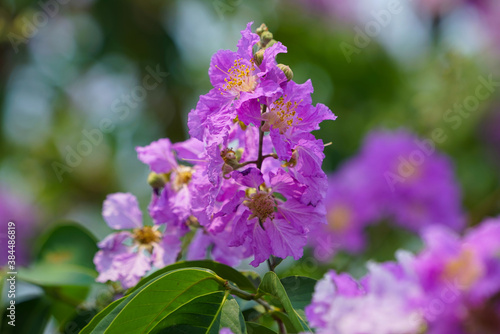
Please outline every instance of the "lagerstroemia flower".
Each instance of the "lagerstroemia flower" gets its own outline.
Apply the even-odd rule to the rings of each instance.
[[[255,256],[251,264],[255,266],[264,261],[271,255],[282,257],[292,256],[296,259],[300,258],[309,232],[313,226],[325,223],[325,210],[323,201],[327,188],[327,178],[321,168],[324,144],[310,133],[324,120],[333,120],[337,117],[323,104],[313,106],[310,95],[313,91],[311,80],[301,85],[287,79],[275,61],[276,54],[287,50],[279,42],[263,50],[263,59],[260,65],[254,62],[252,47],[259,41],[259,36],[250,32],[250,23],[242,33],[237,52],[219,51],[212,59],[209,75],[214,88],[206,95],[201,96],[197,108],[190,112],[189,121],[190,134],[205,144],[205,152],[199,156],[198,168],[193,175],[192,212],[204,229],[195,240],[207,248],[223,249],[222,241],[216,242],[217,238],[230,235],[226,245],[242,257]],[[191,248],[189,253],[204,254]],[[235,260],[228,257],[225,262],[231,263]]]
[[[452,231],[444,228],[436,228],[429,229],[424,233],[425,249],[418,257],[415,265],[421,284],[427,294],[427,302],[425,310],[425,316],[429,323],[429,333],[434,334],[446,332],[459,334],[476,333],[495,333],[500,327],[500,260],[500,218],[486,220],[476,227],[468,230],[462,239]]]
[[[461,230],[465,224],[465,217],[461,209],[461,196],[459,187],[454,176],[452,164],[448,157],[436,151],[435,143],[428,139],[422,139],[404,130],[399,130],[392,132],[376,131],[369,134],[366,138],[360,154],[362,160],[368,170],[366,174],[372,184],[370,188],[376,198],[380,199],[388,217],[397,223],[411,230],[420,231],[423,227],[436,224],[448,226],[455,230]]]
[[[260,117],[259,106],[257,109],[244,107],[245,103],[253,105],[258,99],[277,98],[282,92],[281,84],[286,83],[287,79],[283,72],[278,68],[275,58],[278,53],[286,52],[286,48],[279,42],[264,50],[263,62],[259,66],[254,61],[253,48],[259,41],[259,36],[251,31],[252,23],[248,23],[247,28],[241,32],[242,37],[238,43],[238,52],[227,50],[218,51],[212,58],[209,71],[210,80],[214,88],[207,94],[201,97],[196,109],[190,111],[188,124],[191,136],[210,144],[224,142],[229,127],[238,115],[242,121],[252,120],[252,116]]]
[[[347,333],[359,334],[370,333],[388,334],[393,333],[418,334],[423,333],[437,334],[448,333],[460,334],[481,333],[497,333],[500,325],[500,218],[486,220],[478,226],[470,229],[461,237],[447,227],[439,226],[428,227],[424,234],[425,248],[415,257],[403,252],[397,254],[398,263],[369,264],[370,273],[357,283],[349,275],[330,272],[317,284],[311,305],[306,308],[306,314],[311,326],[316,328],[316,333],[340,334]]]
[[[400,264],[389,263],[384,265],[379,265],[372,263],[369,267],[369,274],[358,282],[347,274],[337,274],[331,271],[317,284],[311,305],[306,308],[306,314],[311,326],[315,327],[318,334],[355,334],[374,333],[383,334],[418,333],[422,325],[422,318],[420,306],[423,295],[415,276],[410,267]],[[407,263],[412,261],[411,255],[401,252],[400,256]]]
[[[429,226],[438,225],[447,226],[458,231],[465,226],[465,217],[461,209],[461,198],[460,189],[455,179],[451,162],[446,156],[437,152],[431,140],[421,139],[405,130],[389,131],[380,131],[369,132],[364,141],[360,153],[343,164],[338,171],[330,176],[330,185],[326,199],[328,225],[316,227],[312,232],[311,244],[321,260],[329,260],[338,249],[358,252],[364,248],[364,238],[363,229],[368,225],[384,220],[394,223],[412,231],[418,232]]]
[[[103,216],[106,222],[112,229],[118,230],[129,229],[125,231],[119,231],[108,236],[98,244],[100,249],[94,257],[94,262],[99,273],[97,282],[120,281],[124,289],[135,285],[152,267],[161,268],[175,261],[181,246],[179,236],[164,234],[158,230],[158,226],[142,226],[142,214],[139,208],[137,200],[134,196],[128,193],[116,193],[108,196],[103,205]]]
[[[148,165],[153,173],[163,181],[160,187],[156,188],[152,196],[152,200],[149,207],[149,212],[155,223],[156,224],[166,224],[168,232],[184,233],[188,230],[186,222],[191,215],[191,198],[194,190],[191,181],[195,167],[188,165],[188,161],[198,157],[204,149],[202,143],[195,139],[193,139],[180,143],[172,144],[169,139],[160,139],[147,146],[136,148],[139,160]],[[185,164],[180,164],[177,160],[184,160]]]
[[[311,134],[323,120],[333,120],[337,117],[323,104],[312,105],[311,95],[313,91],[311,80],[299,85],[292,81],[290,69],[276,61],[277,55],[287,50],[280,42],[264,40],[252,31],[250,22],[242,32],[237,51],[220,50],[212,58],[208,74],[213,87],[206,95],[201,96],[197,106],[188,116],[188,125],[191,138],[185,142],[172,144],[168,138],[161,139],[143,147],[136,147],[139,160],[148,165],[151,171],[148,181],[154,190],[148,210],[156,226],[164,224],[166,235],[181,237],[191,230],[196,230],[185,255],[187,260],[204,259],[208,253],[217,261],[234,266],[244,259],[253,256],[252,265],[257,266],[271,256],[301,258],[309,231],[313,226],[326,223],[324,201],[327,188],[327,178],[321,167],[324,157],[324,145]],[[122,232],[115,237],[118,241],[109,245],[110,252],[129,252],[119,238],[135,238],[130,232]],[[106,270],[100,279],[124,279],[112,270]],[[130,215],[131,206],[122,206],[123,216]],[[116,219],[120,228],[124,225],[121,217]],[[141,275],[150,267],[139,269]],[[150,259],[155,260],[154,248]]]

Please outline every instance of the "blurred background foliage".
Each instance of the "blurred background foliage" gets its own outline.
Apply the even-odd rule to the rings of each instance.
[[[89,238],[100,240],[109,232],[100,215],[103,200],[109,192],[131,192],[138,196],[144,210],[150,198],[150,188],[146,184],[148,169],[136,159],[135,146],[143,146],[162,137],[169,137],[173,142],[187,139],[187,114],[196,104],[197,99],[211,88],[207,72],[211,55],[219,49],[234,49],[240,32],[248,21],[255,21],[254,28],[265,21],[276,38],[289,48],[277,60],[290,66],[298,83],[311,78],[316,91],[312,101],[327,104],[339,117],[337,121],[325,123],[316,136],[333,143],[326,148],[325,171],[334,171],[345,159],[355,154],[366,132],[375,128],[409,128],[425,139],[437,128],[443,128],[447,138],[438,148],[452,157],[471,225],[485,217],[499,214],[500,119],[497,90],[454,129],[444,119],[446,111],[474,95],[479,77],[498,79],[498,36],[474,1],[448,1],[449,7],[432,6],[430,1],[401,1],[402,13],[389,18],[389,23],[347,60],[341,43],[354,44],[359,30],[374,21],[373,11],[387,8],[387,1],[303,1],[272,0],[3,0],[0,6],[0,187],[37,213],[22,228],[32,232],[22,241],[31,251],[36,264],[44,261],[66,263],[65,256],[41,258],[39,252],[47,244],[33,237],[55,238],[52,225],[62,221],[75,221],[78,232],[61,231],[70,241],[83,244],[89,229]],[[45,285],[45,297],[27,298],[33,304],[26,309],[42,308],[48,302],[55,309],[66,302],[72,308],[84,299],[77,299],[81,291],[72,284],[64,289],[64,282]],[[55,313],[48,330],[58,327],[75,333],[82,314]],[[131,102],[130,99],[153,69],[168,73],[154,89],[146,90],[146,95]],[[373,238],[388,247],[378,259],[391,257],[395,248],[406,246],[384,229],[374,232]],[[312,270],[306,259],[287,270],[319,277],[323,270],[315,264]],[[92,313],[113,296],[109,289],[92,287],[94,296],[105,296],[85,309]],[[84,134],[101,128],[104,119],[114,128],[94,143]],[[90,260],[69,254],[68,262],[94,270]],[[36,265],[26,272],[26,282],[42,276]],[[70,300],[63,290],[72,288],[79,291],[70,294]],[[346,268],[340,254],[336,266]],[[69,153],[76,162],[71,167],[67,161]],[[39,321],[43,324],[49,319],[41,313]],[[65,327],[67,319],[80,319]],[[86,248],[93,257],[95,249]],[[90,148],[81,143],[90,142]]]

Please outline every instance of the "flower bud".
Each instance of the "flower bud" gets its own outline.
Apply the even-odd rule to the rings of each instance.
[[[264,58],[264,49],[261,49],[255,53],[254,56],[254,61],[259,67],[262,63]]]
[[[266,31],[262,33],[260,37],[261,37],[261,44],[265,46],[273,39],[273,34],[271,32],[267,31]]]
[[[148,177],[147,181],[150,186],[154,189],[160,189],[164,187],[167,181],[164,175],[162,174],[158,174],[154,172],[151,172]]]
[[[288,65],[281,64],[276,65],[281,69],[287,78],[288,82],[289,81],[293,79],[293,72]]]
[[[271,39],[266,45],[265,48],[268,48],[275,44],[277,41],[275,39]]]
[[[267,24],[262,23],[261,26],[256,29],[256,33],[260,36],[261,36],[263,32],[268,31],[268,29],[266,25]]]

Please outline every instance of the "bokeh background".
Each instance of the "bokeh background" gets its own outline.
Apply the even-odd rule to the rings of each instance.
[[[145,209],[152,193],[146,182],[148,170],[136,157],[135,147],[146,145],[159,138],[168,137],[174,142],[187,139],[187,114],[196,104],[197,98],[211,88],[207,72],[211,56],[219,49],[233,49],[247,21],[255,21],[254,29],[264,21],[276,38],[288,47],[288,53],[279,56],[278,61],[292,67],[295,81],[301,83],[311,78],[315,89],[312,101],[327,104],[339,118],[334,122],[325,123],[316,135],[332,145],[326,147],[325,171],[331,172],[357,152],[366,133],[375,128],[395,129],[404,127],[427,139],[436,128],[443,128],[448,138],[437,148],[452,157],[469,225],[500,213],[500,93],[499,85],[454,129],[444,118],[447,111],[474,94],[482,78],[500,82],[499,60],[500,48],[500,4],[494,0],[351,0],[280,1],[276,0],[160,0],[58,0],[2,0],[0,7],[0,202],[1,227],[9,220],[17,221],[19,265],[39,259],[46,250],[41,236],[52,235],[53,240],[82,240],[90,246],[78,256],[91,259],[96,250],[89,245],[110,233],[101,216],[102,203],[108,193],[130,192],[136,195]],[[107,287],[90,288],[91,295],[102,296],[104,291],[108,293],[102,300],[97,297],[84,308],[73,292],[67,294],[61,284],[42,289],[26,284],[25,309],[43,309],[47,313],[27,321],[33,328],[17,328],[16,332],[76,332],[80,323],[113,295]],[[320,277],[323,271],[309,264],[288,270]],[[62,223],[68,230],[55,235],[49,233]],[[147,75],[157,79],[144,83]],[[391,240],[385,238],[382,243],[391,245]],[[389,12],[396,5],[397,14]]]

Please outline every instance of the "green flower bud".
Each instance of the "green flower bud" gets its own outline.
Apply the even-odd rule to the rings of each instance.
[[[264,58],[264,49],[261,49],[255,53],[254,56],[254,61],[259,67],[262,63]]]
[[[263,23],[262,22],[261,26],[256,29],[256,33],[260,36],[261,36],[263,32],[268,31],[268,30],[267,26]]]
[[[164,187],[167,181],[164,174],[159,174],[152,172],[151,172],[148,177],[147,181],[150,186],[154,189],[160,189]]]
[[[288,65],[280,64],[276,65],[282,70],[286,77],[287,77],[288,81],[292,80],[293,76],[293,72]]]
[[[268,48],[275,44],[277,41],[275,39],[271,39],[266,45],[265,48]]]
[[[268,42],[273,39],[273,34],[271,32],[267,31],[266,31],[262,33],[261,38],[261,42],[266,45],[267,45]]]

